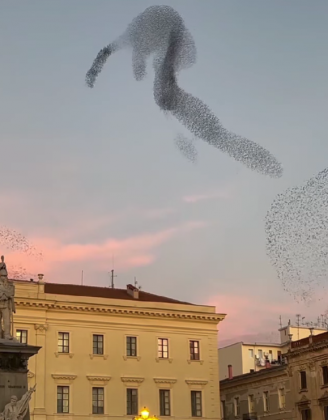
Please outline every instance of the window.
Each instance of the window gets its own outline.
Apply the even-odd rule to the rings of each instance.
[[[160,403],[160,416],[169,416],[171,415],[170,404],[170,390],[161,390],[159,391]]]
[[[158,340],[158,358],[168,358],[168,339],[160,338]]]
[[[130,357],[136,357],[137,355],[137,338],[135,337],[126,337],[126,355]]]
[[[136,389],[127,389],[127,415],[138,415],[138,390]]]
[[[306,410],[302,410],[301,413],[301,419],[304,420],[311,420],[311,410],[309,409],[304,409]]]
[[[92,413],[95,414],[104,414],[104,388],[103,388],[96,387],[92,388]]]
[[[59,332],[58,335],[58,353],[69,353],[69,333],[63,332]]]
[[[260,359],[263,358],[263,350],[259,349],[258,351],[258,355]]]
[[[302,390],[305,389],[307,389],[307,382],[306,371],[300,371],[300,385]]]
[[[226,404],[224,400],[222,400],[221,403],[221,416],[222,420],[225,420],[226,418]]]
[[[104,336],[102,335],[93,335],[93,354],[96,355],[103,355],[104,351]]]
[[[249,394],[248,399],[249,412],[252,413],[254,412],[254,395],[250,395]]]
[[[269,350],[269,356],[268,357],[270,362],[272,362],[273,358],[273,351],[271,350]]]
[[[200,360],[200,356],[199,341],[190,341],[190,359],[193,360]]]
[[[69,413],[69,387],[67,386],[57,386],[57,413]]]
[[[253,349],[249,349],[248,351],[249,353],[249,357],[253,359],[254,357],[254,350]]]
[[[277,355],[278,361],[280,364],[282,360],[282,355],[281,351],[277,351]]]
[[[328,384],[328,366],[322,366],[322,370],[323,384],[326,385]]]
[[[264,412],[269,412],[269,392],[267,391],[266,390],[263,394],[263,402]]]
[[[240,404],[239,397],[236,397],[234,400],[234,414],[235,416],[239,416],[240,414]]]
[[[202,417],[202,395],[201,391],[191,391],[191,405],[192,417]]]
[[[279,408],[281,409],[285,408],[285,392],[284,388],[280,388],[282,389],[279,389]]]
[[[23,344],[27,344],[27,334],[28,334],[27,330],[16,330],[16,338],[19,342]]]

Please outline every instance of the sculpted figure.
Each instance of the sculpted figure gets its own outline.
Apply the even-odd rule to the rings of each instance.
[[[29,389],[22,397],[19,401],[17,396],[13,395],[9,403],[5,407],[3,413],[0,413],[0,420],[23,420],[28,410],[30,400],[33,392],[35,391],[36,385],[34,387]]]
[[[1,256],[0,269],[0,334],[1,332],[0,338],[12,340],[13,338],[11,331],[13,313],[15,313],[15,302],[14,304],[15,287],[13,283],[8,281],[8,275],[6,265],[4,261],[4,256]]]

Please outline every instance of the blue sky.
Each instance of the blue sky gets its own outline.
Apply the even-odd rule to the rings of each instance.
[[[186,300],[217,305],[217,310],[229,314],[221,329],[221,340],[276,330],[280,313],[286,321],[299,312],[313,318],[327,309],[321,301],[307,305],[298,305],[285,293],[266,255],[265,246],[264,218],[276,194],[301,183],[327,166],[326,115],[328,106],[328,3],[323,1],[199,1],[89,0],[5,2],[0,5],[0,47],[1,51],[0,84],[2,206],[0,212],[2,225],[21,231],[44,252],[44,261],[39,262],[18,253],[11,253],[3,246],[10,265],[23,265],[31,275],[43,270],[49,281],[79,283],[83,269],[86,284],[109,285],[108,271],[114,266],[117,272],[116,285],[122,288],[136,277],[145,290]],[[194,165],[185,159],[176,148],[173,140],[178,132],[188,136],[188,132],[171,117],[165,116],[155,104],[152,91],[153,75],[150,63],[146,80],[137,83],[133,78],[130,51],[122,51],[110,58],[92,91],[86,87],[84,77],[99,50],[120,35],[135,16],[152,4],[170,4],[180,13],[196,42],[197,62],[192,68],[181,72],[178,82],[185,90],[202,99],[220,119],[225,127],[268,148],[284,164],[284,176],[277,180],[253,173],[198,139],[198,162]]]

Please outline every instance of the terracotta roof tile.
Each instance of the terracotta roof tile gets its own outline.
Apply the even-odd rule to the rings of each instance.
[[[79,285],[66,284],[52,283],[45,283],[45,293],[62,295],[79,296],[92,297],[96,297],[114,299],[119,299],[133,301],[142,301],[147,302],[166,303],[181,304],[194,305],[187,302],[184,302],[169,298],[145,292],[140,290],[138,299],[134,299],[131,295],[128,294],[126,289],[120,289],[104,287],[100,287]]]

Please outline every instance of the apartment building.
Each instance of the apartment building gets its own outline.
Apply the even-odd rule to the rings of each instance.
[[[148,293],[130,285],[123,289],[47,283],[41,280],[37,282],[15,281],[16,293],[16,313],[14,319],[14,328],[17,338],[22,342],[42,347],[39,353],[29,361],[29,386],[37,385],[30,406],[31,420],[73,420],[77,417],[81,420],[94,419],[98,417],[128,419],[137,415],[145,405],[152,414],[161,417],[175,417],[182,420],[199,417],[207,419],[220,419],[220,409],[217,343],[217,325],[226,315],[215,313],[215,307],[196,305]]]

